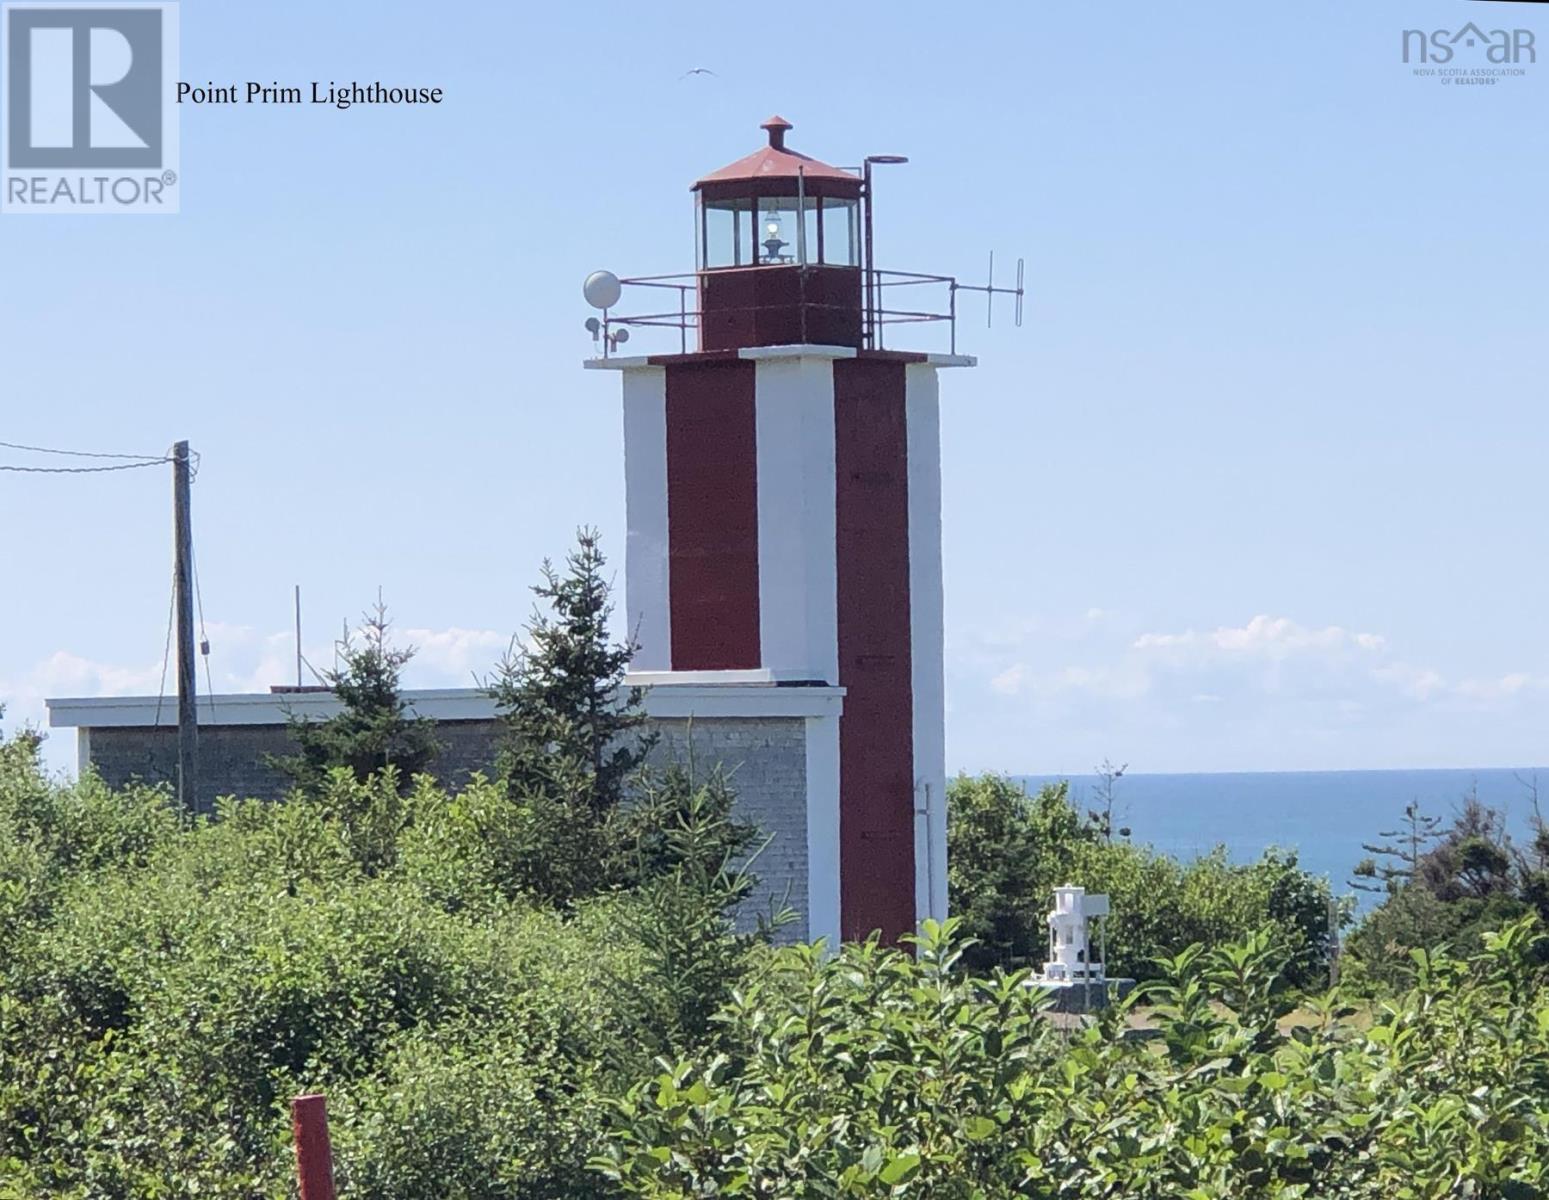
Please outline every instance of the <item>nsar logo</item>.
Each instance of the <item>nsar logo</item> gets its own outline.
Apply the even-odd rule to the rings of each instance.
[[[8,213],[176,212],[178,208],[178,135],[176,107],[168,102],[168,81],[176,77],[178,5],[173,1],[99,6],[11,1],[0,7],[0,162],[4,162],[0,209]]]

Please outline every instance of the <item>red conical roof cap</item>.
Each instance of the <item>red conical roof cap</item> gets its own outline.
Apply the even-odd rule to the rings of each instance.
[[[776,149],[784,149],[784,133],[793,128],[792,124],[779,115],[774,115],[763,123],[760,127],[768,132],[770,146]]]
[[[860,180],[856,175],[787,148],[784,143],[785,133],[794,126],[780,115],[774,115],[760,125],[768,133],[768,144],[753,153],[699,179],[694,185],[695,190],[706,184],[723,184],[760,179],[795,179],[799,172],[809,180],[839,180],[859,188]]]

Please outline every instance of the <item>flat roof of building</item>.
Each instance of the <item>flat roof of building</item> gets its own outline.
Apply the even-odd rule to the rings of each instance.
[[[730,671],[726,672],[660,672],[627,677],[626,685],[643,687],[646,714],[659,719],[690,718],[830,717],[840,715],[845,688],[780,677],[766,671]],[[342,706],[330,690],[200,695],[195,706],[199,725],[285,725],[291,717],[322,720],[339,712]],[[177,725],[177,702],[174,696],[48,698],[49,725],[58,728],[147,728]],[[402,695],[415,715],[441,721],[488,720],[498,716],[489,692],[479,688],[406,689]]]

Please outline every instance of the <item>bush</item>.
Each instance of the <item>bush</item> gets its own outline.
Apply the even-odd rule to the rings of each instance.
[[[1068,784],[1049,785],[1030,797],[1022,785],[1003,775],[988,774],[976,776],[959,775],[948,787],[948,865],[949,907],[972,945],[967,952],[967,963],[980,969],[1042,962],[1049,942],[1044,918],[1051,908],[1053,888],[1075,879],[1077,852],[1096,843],[1097,834],[1068,801]]]
[[[45,1195],[81,1200],[210,1195],[240,1200],[289,1197],[293,1175],[287,1103],[296,1093],[323,1089],[331,1099],[340,1178],[351,1197],[580,1198],[617,1194],[585,1161],[600,1146],[609,1097],[645,1071],[653,1051],[680,1053],[716,1040],[713,1020],[770,928],[735,929],[731,910],[753,886],[748,871],[757,831],[732,818],[733,796],[723,777],[636,773],[646,748],[638,693],[614,700],[630,648],[606,642],[609,595],[594,535],[585,534],[565,579],[548,569],[539,592],[555,615],[535,617],[532,652],[507,663],[495,690],[510,736],[499,779],[476,777],[455,796],[420,771],[436,749],[427,724],[411,716],[397,683],[410,651],[392,648],[380,606],[330,682],[343,706],[336,718],[294,727],[301,754],[283,764],[299,784],[282,803],[224,800],[213,817],[183,818],[163,790],[111,792],[93,777],[65,787],[43,777],[32,736],[0,744],[0,1200]]]
[[[408,1034],[390,1048],[378,1072],[330,1094],[337,1183],[343,1195],[396,1200],[401,1197],[455,1197],[459,1200],[504,1200],[513,1196],[578,1200],[612,1193],[606,1182],[580,1168],[600,1134],[598,1109],[575,1103],[576,1096],[596,1096],[600,1083],[597,1065],[567,1053],[550,1037],[512,1022],[446,1027]]]
[[[38,740],[25,734],[0,743],[0,994],[3,990],[8,963],[13,962],[19,940],[45,922],[72,877],[120,864],[137,864],[177,833],[180,824],[168,791],[136,786],[115,794],[91,774],[72,787],[59,787],[46,781],[38,755]]]
[[[633,817],[634,885],[554,910],[536,902],[497,832],[523,801],[482,780],[452,798],[423,775],[402,793],[391,769],[360,781],[345,767],[283,802],[226,801],[215,818],[181,824],[165,792],[134,790],[116,797],[91,778],[69,788],[43,780],[34,758],[7,749],[0,763],[0,937],[0,1197],[48,1195],[94,1200],[203,1194],[240,1199],[288,1196],[293,1174],[286,1104],[295,1093],[324,1089],[330,1098],[341,1175],[353,1196],[584,1197],[613,1191],[585,1162],[600,1144],[608,1097],[645,1071],[652,1050],[683,1050],[702,1035],[760,937],[735,934],[725,907],[746,890],[737,869],[752,832],[730,821],[725,785],[672,776]]]
[[[1324,1003],[1290,1022],[1280,978],[1288,963],[1268,931],[1210,951],[1196,945],[1171,958],[1146,993],[1155,1041],[1125,1036],[1122,1009],[1068,1038],[1036,1015],[1039,999],[1024,975],[974,975],[959,968],[961,946],[951,924],[927,927],[916,958],[871,945],[849,946],[829,962],[807,947],[772,952],[725,1015],[739,1036],[733,1053],[665,1062],[618,1105],[616,1131],[595,1167],[630,1194],[668,1200],[707,1196],[927,1196],[937,1200],[1001,1197],[1226,1200],[1242,1197],[1441,1200],[1459,1195],[1527,1200],[1549,1188],[1549,1001],[1533,961],[1542,934],[1529,922],[1493,934],[1475,963],[1423,955],[1417,988],[1377,1011],[1363,1032],[1352,1011]]]
[[[1486,806],[1470,791],[1447,826],[1440,817],[1422,813],[1417,803],[1405,807],[1403,825],[1380,836],[1391,841],[1364,847],[1378,857],[1363,861],[1352,884],[1365,891],[1384,891],[1385,899],[1366,915],[1348,940],[1348,983],[1375,992],[1410,986],[1417,970],[1414,952],[1446,943],[1458,954],[1471,955],[1483,948],[1485,933],[1530,913],[1549,921],[1549,828],[1541,818],[1536,791],[1531,792],[1534,835],[1525,847],[1518,847],[1506,832],[1505,813]]]
[[[1232,865],[1223,848],[1185,864],[1141,846],[1107,839],[1069,803],[1067,784],[1048,785],[1031,797],[1020,784],[1002,775],[955,778],[948,791],[949,905],[967,936],[978,941],[965,951],[965,962],[977,969],[1042,964],[1047,946],[1046,918],[1054,887],[1071,882],[1111,896],[1113,915],[1107,926],[1108,973],[1146,980],[1156,975],[1155,959],[1175,955],[1194,942],[1217,946],[1267,926],[1288,955],[1287,985],[1314,988],[1327,982],[1330,892],[1327,883],[1301,870],[1294,854],[1270,850],[1255,864]]]

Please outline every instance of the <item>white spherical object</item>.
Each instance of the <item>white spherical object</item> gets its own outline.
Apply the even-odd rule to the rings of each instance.
[[[583,293],[588,303],[598,309],[609,309],[617,303],[621,295],[621,284],[619,278],[611,272],[601,269],[590,274],[583,283]]]

